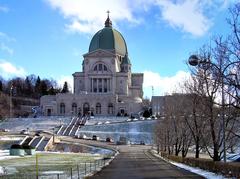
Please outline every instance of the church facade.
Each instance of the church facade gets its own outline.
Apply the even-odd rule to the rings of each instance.
[[[128,54],[127,45],[121,33],[112,28],[112,23],[109,16],[105,22],[105,27],[97,32],[93,37],[90,43],[88,53],[83,55],[84,59],[82,65],[82,71],[73,73],[74,83],[74,88],[73,93],[51,95],[41,96],[40,103],[43,114],[47,116],[54,115],[60,115],[64,116],[71,115],[82,115],[86,114],[101,115],[107,116],[108,115],[129,115],[133,113],[139,113],[142,109],[142,103],[143,91],[142,87],[143,83],[143,73],[131,73],[131,63]]]

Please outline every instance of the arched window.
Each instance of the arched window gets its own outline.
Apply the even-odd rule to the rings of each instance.
[[[99,63],[95,65],[93,69],[95,72],[107,72],[107,66],[101,63]]]
[[[77,115],[77,104],[76,103],[72,103],[72,111],[74,115]]]
[[[108,108],[108,114],[113,114],[113,104],[111,103],[109,103]]]
[[[96,114],[101,114],[101,105],[102,104],[98,103],[96,105]]]
[[[62,103],[60,105],[60,114],[63,115],[65,114],[65,105],[66,104]]]

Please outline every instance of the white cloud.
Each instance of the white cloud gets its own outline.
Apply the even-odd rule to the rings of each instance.
[[[14,66],[14,65],[9,62],[8,62],[4,60],[0,60],[0,76],[5,77],[3,78],[8,78],[14,76],[18,76],[22,77],[26,75],[26,71],[21,67]]]
[[[110,16],[115,26],[121,21],[127,22],[130,24],[138,24],[149,19],[144,19],[145,12],[157,7],[160,10],[156,13],[161,15],[161,19],[167,22],[172,27],[191,34],[195,36],[202,36],[207,32],[213,23],[214,14],[217,14],[219,9],[229,7],[229,5],[236,0],[147,0],[107,0],[88,0],[90,1],[82,0],[45,0],[52,8],[57,10],[69,21],[65,25],[67,29],[74,32],[89,33],[93,33],[102,28],[106,17],[106,11],[111,10]],[[153,14],[153,16],[157,14]]]
[[[160,7],[162,11],[162,19],[166,21],[170,26],[178,28],[185,32],[187,32],[195,36],[201,36],[205,34],[208,31],[212,24],[211,20],[205,15],[204,14],[204,10],[203,1],[201,0],[177,0],[175,3],[171,1],[167,0],[158,0],[157,2]]]
[[[5,13],[9,12],[9,8],[5,6],[1,6],[0,4],[0,12],[4,12]]]
[[[158,73],[150,71],[144,71],[144,82],[143,86],[144,90],[144,96],[148,96],[148,97],[152,96],[152,86],[154,90],[154,95],[163,95],[167,93],[180,92],[183,90],[180,88],[180,84],[186,80],[190,78],[190,73],[182,71],[178,71],[174,76],[162,76]]]
[[[62,76],[58,79],[57,80],[58,85],[62,88],[64,84],[65,80],[68,84],[68,87],[70,91],[73,91],[73,77],[71,76]]]
[[[13,55],[14,51],[13,49],[9,47],[4,43],[2,43],[4,42],[0,43],[0,50],[3,51],[7,52],[8,54]]]
[[[124,20],[133,23],[138,23],[139,19],[133,15],[134,11],[138,9],[132,7],[136,5],[134,5],[137,0],[130,1],[128,0],[116,0],[112,1],[106,0],[93,0],[89,1],[83,0],[74,1],[64,0],[46,0],[51,6],[51,7],[60,11],[66,19],[70,20],[70,23],[65,26],[72,31],[82,32],[87,33],[93,33],[103,27],[103,24],[106,19],[107,15],[105,12],[109,9],[111,11],[110,15],[113,22],[114,23]],[[140,0],[137,4],[149,4],[143,2],[145,1]]]
[[[17,40],[15,38],[11,37],[5,33],[4,33],[0,31],[0,40],[5,40],[9,42],[14,42]]]

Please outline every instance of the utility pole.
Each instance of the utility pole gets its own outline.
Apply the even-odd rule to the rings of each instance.
[[[154,96],[154,86],[152,86],[152,96]]]
[[[9,106],[10,104],[9,109],[10,107],[9,113],[10,111],[9,118],[13,117],[12,116],[12,95],[13,89],[13,85],[11,82],[10,93],[10,99],[9,103],[10,101]]]

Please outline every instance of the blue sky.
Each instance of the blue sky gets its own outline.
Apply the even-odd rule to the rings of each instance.
[[[39,75],[43,78],[54,78],[61,84],[66,80],[71,83],[72,78],[71,74],[77,71],[81,71],[82,55],[87,53],[89,44],[92,36],[96,32],[102,28],[107,15],[105,11],[110,10],[110,17],[113,22],[113,27],[120,31],[126,40],[131,61],[133,72],[140,72],[144,73],[144,96],[150,97],[152,93],[151,86],[154,86],[154,95],[162,95],[177,90],[175,86],[189,76],[188,69],[185,63],[190,54],[196,52],[204,43],[209,43],[211,38],[215,35],[225,35],[230,32],[226,20],[228,13],[228,8],[237,1],[231,0],[118,0],[38,0],[31,1],[27,0],[0,0],[0,76],[8,79],[15,76],[25,76],[31,74]]]

